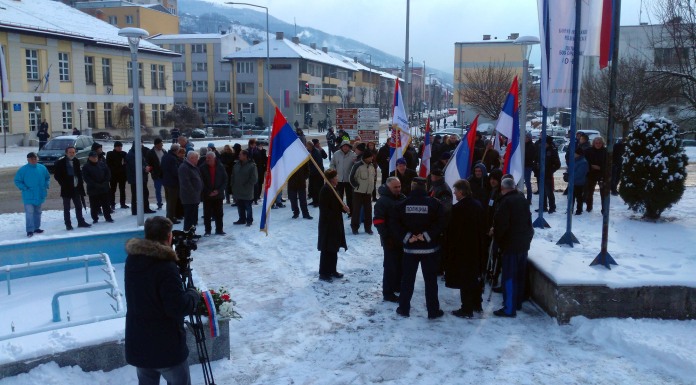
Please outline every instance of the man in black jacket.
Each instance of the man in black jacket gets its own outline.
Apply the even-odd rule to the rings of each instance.
[[[412,191],[407,199],[399,203],[395,209],[394,228],[394,237],[401,242],[404,250],[403,259],[403,272],[399,302],[399,306],[396,310],[397,314],[406,317],[410,317],[410,302],[412,297],[416,275],[420,263],[425,287],[426,305],[429,319],[434,319],[443,316],[444,312],[440,309],[438,297],[437,272],[439,265],[440,238],[444,225],[444,215],[442,205],[438,200],[427,195],[425,178],[417,177],[412,184]]]
[[[120,208],[130,208],[126,204],[125,186],[127,181],[126,152],[122,151],[123,143],[117,140],[114,144],[114,150],[110,151],[106,154],[106,163],[111,173],[110,188],[110,199],[111,209],[115,211],[115,199],[116,189],[119,188],[120,200]]]
[[[206,155],[205,163],[199,167],[202,181],[202,195],[205,236],[210,236],[212,228],[211,219],[215,221],[215,235],[223,235],[227,234],[223,230],[223,202],[225,195],[225,189],[228,183],[227,173],[214,152],[208,152]]]
[[[527,257],[534,231],[532,227],[531,214],[525,197],[515,189],[515,181],[510,178],[506,178],[501,181],[501,191],[502,195],[498,203],[491,232],[497,245],[502,250],[502,282],[504,307],[495,311],[494,315],[502,317],[516,317],[516,311],[521,309],[524,292],[524,285]]]
[[[83,204],[82,204],[85,194],[81,169],[79,160],[75,157],[76,151],[75,147],[70,146],[65,149],[65,156],[56,162],[55,166],[54,177],[61,187],[61,196],[63,200],[64,222],[67,230],[73,230],[70,214],[71,202],[74,204],[75,208],[76,217],[78,221],[78,227],[85,228],[92,227],[84,219],[82,212]]]
[[[585,157],[589,165],[589,171],[587,175],[587,182],[585,186],[585,200],[587,207],[586,212],[591,212],[593,208],[593,198],[596,184],[599,184],[599,189],[602,208],[602,213],[604,213],[605,207],[605,197],[607,196],[606,191],[603,187],[604,182],[604,174],[607,152],[603,138],[598,136],[593,139],[592,146],[585,151]]]
[[[161,138],[155,138],[153,148],[148,151],[144,154],[148,165],[151,169],[150,174],[153,180],[158,210],[163,207],[163,203],[161,191],[163,186],[162,181],[162,177],[161,160],[166,151],[163,148],[163,142]]]
[[[184,317],[195,311],[200,295],[194,288],[184,290],[177,262],[177,257],[172,247],[172,224],[167,218],[156,216],[146,220],[144,224],[145,239],[135,238],[129,240],[126,244],[127,257],[124,271],[125,295],[128,308],[126,316],[125,339],[125,355],[127,363],[136,367],[138,379],[141,384],[158,384],[161,375],[169,384],[191,384],[190,375],[187,360],[189,352],[186,343],[186,332],[184,328]]]
[[[87,188],[87,193],[90,199],[90,212],[92,220],[96,224],[99,220],[99,210],[103,213],[106,222],[113,222],[110,211],[109,188],[109,183],[111,176],[109,169],[105,163],[99,160],[99,154],[95,151],[91,151],[88,156],[88,160],[82,170],[83,178]]]
[[[383,301],[398,302],[399,298],[395,293],[400,291],[401,273],[401,265],[403,253],[403,248],[400,241],[394,238],[393,223],[394,213],[394,209],[398,203],[406,199],[405,195],[401,193],[401,183],[397,177],[389,177],[384,185],[380,186],[378,191],[380,196],[374,206],[374,214],[373,223],[379,233],[381,245],[384,253],[383,292]]]

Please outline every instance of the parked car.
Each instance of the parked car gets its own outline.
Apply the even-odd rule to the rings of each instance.
[[[45,146],[37,154],[39,163],[43,164],[52,173],[56,162],[65,155],[65,149],[70,146],[76,147],[76,156],[82,165],[86,163],[91,147],[94,142],[92,137],[84,135],[67,135],[56,137],[47,142]]]
[[[110,133],[108,132],[103,131],[101,132],[96,132],[92,134],[93,139],[98,140],[111,140],[112,138]]]
[[[257,142],[257,145],[263,145],[268,146],[270,142],[270,135],[271,127],[264,129],[260,134],[255,137]]]
[[[207,127],[212,130],[214,137],[230,136],[233,138],[242,138],[242,132],[239,128],[235,126],[231,126],[228,124],[216,124]]]
[[[193,138],[206,138],[206,132],[205,130],[200,128],[196,128],[191,131],[190,137]]]
[[[450,136],[452,135],[456,136],[458,140],[462,138],[466,133],[467,129],[463,127],[456,127],[452,128],[448,128],[440,130],[432,134],[434,135],[438,135],[442,136],[446,135]]]

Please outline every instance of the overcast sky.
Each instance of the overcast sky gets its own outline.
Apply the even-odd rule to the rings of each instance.
[[[539,36],[537,9],[537,0],[410,0],[410,40],[409,55],[419,67],[425,62],[426,68],[431,66],[453,74],[455,42],[480,41],[485,33],[504,40],[510,33]],[[249,0],[245,2],[268,7],[270,15],[289,23],[297,23],[298,27],[307,26],[332,34],[351,38],[401,58],[405,58],[406,10],[406,0]],[[621,25],[637,25],[640,20],[641,3],[649,4],[652,0],[622,0]],[[644,9],[642,21],[649,22]],[[206,0],[223,4],[226,0]],[[532,57],[530,61],[538,64],[539,60]],[[539,57],[538,48],[532,55]]]

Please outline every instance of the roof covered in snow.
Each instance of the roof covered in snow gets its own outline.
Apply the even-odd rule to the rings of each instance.
[[[108,46],[126,49],[129,47],[127,38],[118,35],[119,28],[60,2],[51,0],[0,0],[0,6],[5,9],[0,11],[0,31],[15,31],[21,33],[34,34],[61,39],[76,40],[89,44]],[[141,39],[140,50],[151,53],[178,56],[176,53],[159,47]]]
[[[300,43],[295,43],[287,39],[271,39],[269,43],[270,47],[270,58],[290,58],[303,59],[325,64],[353,71],[357,70],[354,66],[332,56],[321,49],[317,49]],[[239,51],[227,54],[223,59],[227,60],[258,58],[266,58],[266,43],[262,42]]]
[[[196,34],[163,34],[152,37],[147,40],[156,41],[160,40],[164,41],[177,40],[206,39],[221,39],[228,36],[231,36],[232,34],[206,33]]]

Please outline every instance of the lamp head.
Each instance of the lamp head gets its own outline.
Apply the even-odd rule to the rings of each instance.
[[[522,47],[522,52],[525,59],[528,60],[531,53],[531,47],[528,46],[536,45],[540,43],[539,37],[534,36],[521,36],[514,40],[513,44],[518,45]]]
[[[150,35],[146,30],[138,28],[130,27],[126,27],[128,28],[123,28],[119,30],[119,36],[128,38],[129,45],[130,47],[131,53],[137,53],[138,48],[140,40]]]

